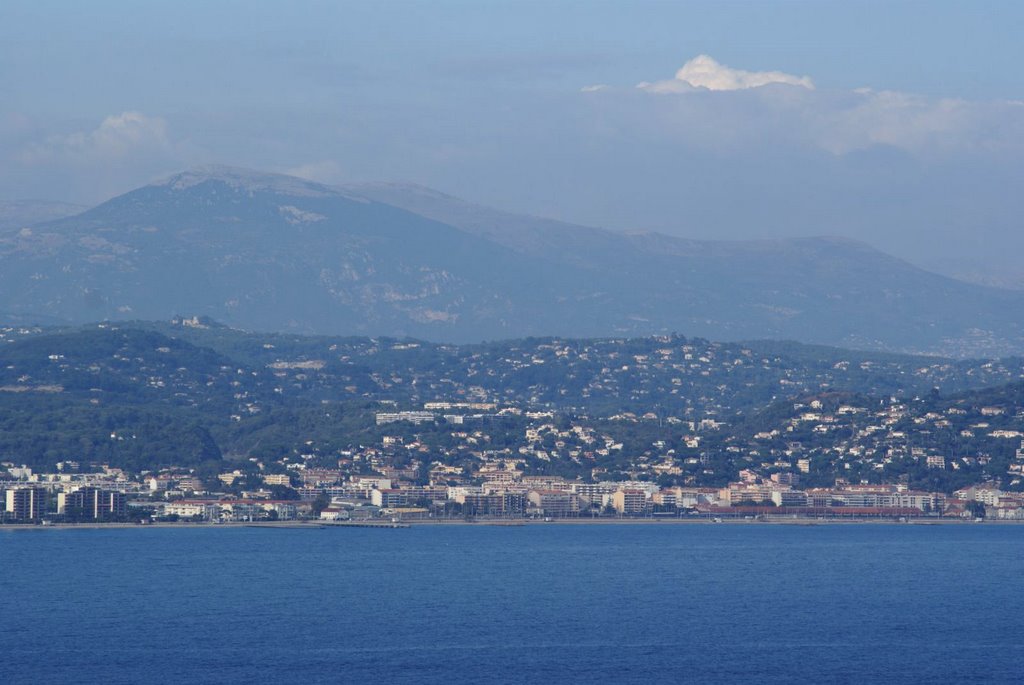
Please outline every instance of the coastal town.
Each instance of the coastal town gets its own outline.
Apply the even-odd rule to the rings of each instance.
[[[245,333],[193,317],[165,323],[91,326],[78,329],[11,328],[0,331],[0,518],[4,523],[337,521],[636,520],[816,518],[931,518],[1005,520],[1024,518],[1024,363],[1020,360],[956,360],[800,346],[794,343],[720,343],[677,336],[599,340],[533,339],[463,346],[373,338],[323,338]]]
[[[439,467],[426,486],[401,480],[402,474],[390,470],[391,476],[344,476],[340,470],[320,469],[299,470],[293,498],[278,499],[288,477],[265,476],[266,487],[234,494],[210,491],[188,474],[167,472],[132,480],[116,469],[107,468],[94,473],[27,474],[16,468],[7,468],[23,479],[3,481],[3,524],[204,522],[208,523],[290,521],[388,521],[392,522],[597,519],[718,520],[722,518],[844,520],[968,519],[1024,520],[1024,496],[1005,492],[989,487],[968,487],[951,494],[916,491],[897,485],[863,485],[837,482],[834,487],[800,489],[798,475],[777,473],[765,480],[752,471],[743,471],[742,479],[723,488],[663,487],[648,481],[582,483],[555,477],[523,476],[514,470],[514,460],[466,478],[456,471]],[[225,482],[232,482],[234,472],[219,476]]]
[[[771,443],[774,431],[755,435],[738,460],[747,464],[733,480],[719,487],[697,485],[694,470],[710,471],[708,455],[680,458],[664,444],[652,445],[653,452],[633,456],[626,473],[593,467],[589,478],[537,474],[536,464],[551,463],[563,450],[569,459],[585,460],[623,450],[623,445],[579,423],[560,429],[552,413],[529,412],[519,448],[489,449],[492,438],[484,429],[465,426],[499,420],[501,414],[489,403],[434,402],[417,411],[377,412],[376,425],[391,429],[377,445],[343,453],[330,465],[311,445],[309,453],[271,463],[252,457],[237,468],[205,477],[194,468],[171,467],[134,474],[110,465],[61,461],[54,472],[37,472],[26,466],[3,461],[0,483],[2,523],[167,522],[212,523],[290,521],[470,521],[647,519],[651,520],[908,519],[1024,520],[1024,493],[1001,489],[995,482],[967,485],[950,493],[913,489],[905,476],[890,483],[837,477],[829,486],[813,485],[815,472],[832,451],[868,466],[868,473],[883,473],[895,459],[918,461],[927,471],[978,468],[979,456],[950,459],[923,451],[895,452],[875,436],[871,450],[840,441],[821,449],[805,450],[792,440],[782,449],[754,449],[758,442]],[[839,419],[814,401],[781,429],[799,435],[800,424],[811,423],[811,435],[838,429]],[[446,427],[452,446],[440,450],[445,460],[429,460],[436,449],[415,438],[416,431],[439,422]],[[887,408],[874,416],[889,428],[869,427],[854,433],[864,438],[897,425],[905,408]],[[1019,441],[1006,481],[1018,486],[1024,459],[1024,440]],[[697,433],[680,441],[696,454],[702,440],[697,425],[680,427]],[[859,415],[857,408],[842,404],[835,413],[842,418]],[[720,428],[705,422],[703,434],[713,434]],[[926,419],[932,425],[948,420],[937,414]],[[993,407],[984,414],[998,415]]]

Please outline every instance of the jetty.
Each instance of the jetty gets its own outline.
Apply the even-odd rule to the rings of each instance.
[[[320,524],[324,527],[347,527],[370,528],[383,528],[390,529],[409,528],[411,524],[398,521],[378,521],[369,520],[365,521],[321,521]]]

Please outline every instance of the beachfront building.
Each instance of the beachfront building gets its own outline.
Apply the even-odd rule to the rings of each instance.
[[[642,514],[646,511],[647,505],[647,497],[644,491],[637,489],[621,489],[614,493],[612,500],[612,505],[616,512],[621,515],[637,515]]]
[[[46,510],[47,498],[47,492],[45,488],[37,487],[18,487],[6,491],[4,511],[8,519],[13,520],[28,521],[41,519]]]
[[[561,517],[578,516],[580,509],[580,498],[572,493],[556,490],[529,490],[527,499],[530,505],[541,512],[545,517]]]
[[[57,502],[57,513],[67,516],[73,514],[92,520],[115,519],[125,518],[127,511],[127,501],[125,493],[118,491],[111,491],[89,486],[85,486],[68,491],[58,493]]]
[[[182,500],[175,502],[170,502],[164,505],[163,512],[163,516],[174,516],[184,519],[194,519],[208,521],[214,521],[219,519],[220,513],[220,507],[218,503],[205,500]]]

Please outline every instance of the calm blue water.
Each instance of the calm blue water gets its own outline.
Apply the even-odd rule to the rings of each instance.
[[[0,531],[0,682],[212,683],[387,682],[745,682],[1019,682],[1024,661],[1024,599],[1020,573],[1024,557],[1024,526],[898,526],[864,525],[803,527],[759,525],[573,526],[417,527],[401,530],[160,529]]]

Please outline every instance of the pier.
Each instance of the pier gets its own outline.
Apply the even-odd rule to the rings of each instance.
[[[390,529],[409,528],[410,524],[397,521],[375,521],[370,520],[366,521],[320,521],[321,527],[347,527],[370,528],[385,528]]]

